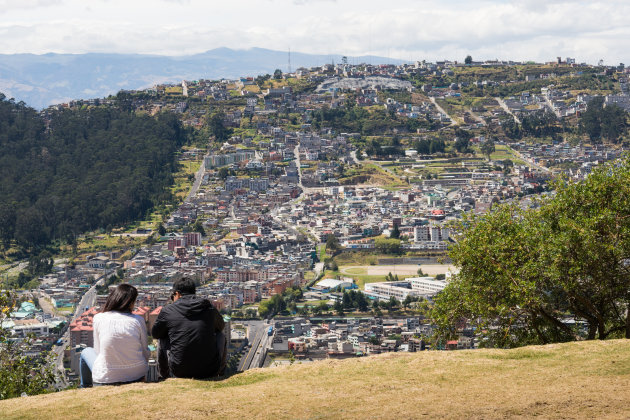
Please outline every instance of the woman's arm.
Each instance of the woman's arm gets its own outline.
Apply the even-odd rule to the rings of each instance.
[[[150,357],[150,353],[148,347],[148,340],[146,326],[144,320],[138,319],[138,321],[140,325],[140,338],[142,350],[144,358],[148,361]]]
[[[97,318],[97,316],[96,315],[93,319],[93,347],[97,356],[100,352],[100,341],[99,336],[100,332],[100,328],[99,326],[100,324]]]

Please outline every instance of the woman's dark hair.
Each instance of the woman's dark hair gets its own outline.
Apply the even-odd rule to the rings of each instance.
[[[182,295],[194,295],[196,292],[196,288],[195,283],[192,279],[187,277],[183,277],[183,278],[176,280],[173,285],[173,292],[178,292]]]
[[[117,286],[109,295],[102,310],[102,312],[114,311],[130,313],[138,295],[137,289],[131,285],[123,283]]]

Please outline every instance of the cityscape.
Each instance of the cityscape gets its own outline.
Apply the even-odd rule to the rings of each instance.
[[[192,0],[54,1],[0,1],[0,367],[0,418],[270,418],[629,418],[630,308],[630,68],[626,67],[630,6],[621,0],[552,2],[501,0],[401,2],[294,0],[211,2]]]
[[[447,62],[373,66],[338,63],[277,75],[260,83],[260,78],[244,77],[238,80],[189,81],[123,93],[137,112],[172,112],[180,115],[183,125],[200,129],[219,115],[226,141],[219,143],[213,134],[208,153],[197,147],[185,148],[178,159],[191,181],[180,189],[181,203],[157,223],[144,223],[133,230],[106,232],[88,239],[96,242],[114,238],[122,245],[57,261],[35,290],[21,292],[29,301],[4,322],[18,338],[34,332],[39,343],[32,351],[55,350],[61,382],[76,379],[79,350],[93,344],[91,320],[117,281],[129,282],[140,289],[136,313],[145,319],[149,332],[161,308],[168,303],[173,280],[191,276],[200,284],[198,292],[223,313],[231,340],[231,367],[236,371],[265,366],[276,366],[293,360],[310,361],[325,358],[345,358],[400,351],[415,352],[430,348],[433,327],[426,309],[458,269],[448,262],[448,249],[456,240],[453,224],[468,212],[482,215],[504,201],[532,207],[536,195],[545,194],[547,182],[561,174],[577,181],[584,179],[597,165],[621,157],[625,144],[593,144],[556,140],[537,142],[510,139],[511,125],[542,115],[555,115],[554,124],[566,125],[586,110],[593,95],[554,88],[579,80],[599,69],[559,58],[549,64],[525,66],[523,80],[495,82],[489,78],[432,88],[430,81],[473,67],[502,71],[524,65],[512,62]],[[399,141],[394,147],[358,143],[362,133],[340,132],[317,118],[318,112],[346,107],[382,110],[392,119],[431,121],[431,126],[390,135],[388,142]],[[468,107],[461,90],[493,85],[517,90],[536,80],[545,82],[538,95],[527,90],[505,98],[487,97]],[[626,69],[620,67],[603,71],[599,77],[615,81],[619,93],[603,96],[604,102],[629,110]],[[457,339],[439,344],[442,349],[478,348],[479,341],[472,328],[462,325]],[[45,116],[57,109],[116,105],[118,97],[58,104],[41,112]],[[271,310],[261,304],[276,296],[290,297]],[[206,100],[222,112],[208,119]],[[346,300],[348,292],[362,296],[363,305]],[[416,89],[408,79],[417,77],[428,80]],[[435,138],[440,140],[435,152],[424,148]],[[311,92],[299,92],[304,83],[318,86]],[[554,66],[555,72],[533,72]]]

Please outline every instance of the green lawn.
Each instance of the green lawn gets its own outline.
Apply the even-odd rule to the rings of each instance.
[[[354,275],[350,276],[355,280],[355,282],[359,288],[359,289],[363,290],[365,288],[365,284],[369,283],[378,282],[382,282],[386,281],[386,276],[378,275]]]
[[[355,267],[354,268],[350,268],[344,271],[347,272],[345,273],[356,275],[365,275],[367,274],[367,270],[365,268]]]

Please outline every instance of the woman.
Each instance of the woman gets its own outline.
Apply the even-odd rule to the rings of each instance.
[[[121,384],[135,382],[142,380],[147,372],[149,353],[147,345],[147,334],[145,322],[142,317],[132,314],[138,293],[136,288],[128,284],[120,284],[108,297],[101,313],[95,315],[93,319],[93,326],[94,348],[88,347],[82,351],[80,359],[80,367],[81,387]]]

